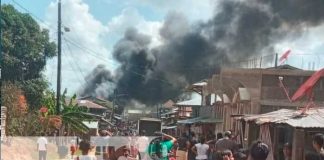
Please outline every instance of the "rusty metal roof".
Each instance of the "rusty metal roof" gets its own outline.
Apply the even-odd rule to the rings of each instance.
[[[239,118],[240,119],[242,119],[246,121],[253,121],[257,124],[273,123],[280,124],[287,124],[293,127],[308,128],[324,128],[324,107],[320,107],[322,108],[312,108],[307,111],[305,115],[301,115],[301,111],[292,110],[288,109],[281,109],[276,111],[263,114],[255,115],[246,115]]]
[[[83,106],[88,108],[103,109],[107,109],[107,108],[93,102],[88,100],[78,100],[77,102],[79,106]]]
[[[183,101],[176,103],[176,106],[201,106],[202,104],[202,99],[201,95],[194,93],[192,95],[192,99],[184,101]]]
[[[198,82],[191,85],[193,86],[206,86],[207,84],[207,82],[203,81],[202,82]]]
[[[169,100],[162,105],[167,108],[171,108],[175,106],[174,105],[175,103],[171,100]]]

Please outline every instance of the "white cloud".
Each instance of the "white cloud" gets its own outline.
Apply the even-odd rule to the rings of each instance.
[[[110,35],[114,35],[118,39],[122,37],[124,33],[127,28],[132,27],[137,28],[139,32],[147,35],[151,36],[152,40],[151,47],[159,45],[161,42],[161,38],[159,34],[159,30],[162,26],[162,22],[156,21],[147,21],[141,14],[140,16],[139,12],[134,8],[129,7],[122,10],[121,14],[117,16],[112,18],[112,19],[108,24],[108,31]]]
[[[109,51],[110,51],[103,39],[107,32],[107,27],[97,20],[90,14],[88,5],[82,2],[82,0],[65,0],[62,4],[62,25],[70,28],[70,32],[64,33],[62,37],[62,89],[68,88],[69,93],[75,93],[80,85],[80,84],[85,82],[83,78],[95,67],[99,64],[105,64],[108,69],[112,70],[116,67],[116,63],[112,61],[112,57]],[[57,17],[57,3],[52,2],[49,6],[46,12],[46,21],[50,26],[52,39],[56,39]],[[51,82],[54,88],[56,88],[56,78],[57,74],[56,66],[57,60],[50,60],[47,65],[45,74]]]
[[[190,1],[186,0],[137,0],[133,3],[140,5],[146,6],[152,8],[154,10],[162,12],[163,15],[166,15],[167,12],[174,11],[180,12],[186,15],[188,19],[192,22],[199,20],[199,21],[202,20],[206,21],[206,20],[210,19],[214,12],[215,8],[218,3],[214,0],[192,0]]]

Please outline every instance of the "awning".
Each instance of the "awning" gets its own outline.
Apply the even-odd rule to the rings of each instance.
[[[168,129],[174,129],[178,127],[176,126],[162,126],[162,128],[163,130]]]
[[[222,119],[208,118],[204,119],[202,119],[198,122],[205,123],[221,123],[224,121]]]
[[[193,124],[199,122],[200,119],[201,121],[202,117],[197,117],[195,118],[188,119],[184,120],[181,120],[176,123],[180,124]]]
[[[169,112],[163,113],[160,115],[168,115],[178,113],[178,111],[171,111]]]
[[[299,110],[282,109],[275,111],[263,114],[255,115],[246,115],[239,118],[237,119],[242,119],[246,121],[253,121],[257,124],[261,125],[266,123],[283,124],[287,124],[293,127],[300,128],[324,128],[324,107],[320,107],[316,108],[311,108],[306,111],[306,114],[300,114],[303,113]]]
[[[222,123],[223,121],[222,119],[208,118],[204,117],[206,118],[202,117],[198,117],[196,118],[188,119],[179,121],[176,123],[181,124],[187,124],[202,123]]]
[[[116,118],[118,120],[122,120],[122,118],[118,116],[114,116],[114,118]]]

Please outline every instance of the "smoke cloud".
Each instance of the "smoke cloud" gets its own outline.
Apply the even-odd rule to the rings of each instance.
[[[103,84],[113,81],[118,92],[129,94],[125,100],[134,100],[149,105],[160,103],[178,96],[186,85],[211,76],[211,75],[219,72],[220,67],[234,62],[238,60],[244,60],[255,55],[274,52],[272,48],[274,44],[290,36],[296,36],[302,32],[302,28],[316,26],[322,24],[324,17],[324,1],[320,0],[266,0],[262,1],[252,0],[239,1],[229,0],[220,1],[215,10],[215,14],[211,19],[206,22],[198,22],[194,24],[189,24],[185,16],[180,13],[172,12],[168,14],[160,31],[160,35],[163,39],[162,45],[154,48],[150,48],[151,36],[139,33],[137,29],[131,28],[126,31],[123,38],[114,46],[113,56],[121,65],[117,72],[116,76],[112,78],[110,74],[104,70],[96,70],[88,76],[90,82],[85,88],[85,93],[97,94],[99,86],[97,84]],[[104,90],[114,90],[108,87]]]
[[[113,94],[113,91],[115,87],[115,83],[114,78],[111,74],[109,70],[105,69],[105,66],[103,65],[98,65],[85,79],[86,82],[85,83],[84,87],[80,90],[78,95],[81,97],[91,96],[101,98],[106,98],[106,99],[111,95]]]

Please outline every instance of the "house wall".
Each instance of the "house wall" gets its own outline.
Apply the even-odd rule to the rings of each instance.
[[[224,68],[219,75],[214,75],[207,81],[207,85],[203,87],[203,103],[206,104],[206,96],[213,93],[220,94],[220,92],[227,94],[232,102],[234,96],[233,91],[237,90],[239,86],[235,82],[242,85],[240,86],[246,88],[250,92],[251,102],[243,102],[239,101],[236,103],[220,105],[214,103],[214,110],[216,117],[223,118],[223,131],[231,129],[236,130],[235,128],[240,128],[236,124],[235,120],[230,115],[241,114],[257,114],[269,112],[284,108],[295,109],[301,105],[292,105],[286,106],[277,104],[272,106],[261,104],[261,101],[266,100],[274,102],[279,100],[289,102],[284,90],[279,85],[279,76],[283,76],[283,82],[289,91],[289,96],[292,97],[293,93],[315,72],[311,71],[295,70],[285,69],[252,69],[230,68]],[[314,90],[315,101],[324,102],[324,78],[321,78],[319,82],[315,85]]]
[[[272,75],[263,75],[262,78],[261,96],[261,100],[276,101],[285,101],[289,102],[288,99],[287,95],[285,94],[284,89],[279,86],[279,78],[278,80],[279,75],[278,75],[270,74]],[[297,90],[309,77],[302,74],[300,75],[280,75],[281,76],[283,77],[283,83],[287,89],[290,97],[294,96],[293,95]],[[313,89],[314,93],[314,101],[320,102],[324,102],[324,78],[321,78],[314,87]],[[278,103],[278,105],[261,105],[261,108],[260,113],[265,113],[273,111],[284,108],[289,109],[298,109],[299,105],[292,105],[288,106],[288,105],[285,106]],[[307,103],[308,100],[305,95],[305,97],[300,100],[302,101],[306,101]],[[309,71],[305,71],[306,74]]]
[[[234,80],[240,83],[246,88],[247,88],[250,94],[251,100],[251,108],[250,113],[245,113],[248,114],[256,114],[260,112],[260,105],[261,93],[260,95],[261,90],[261,86],[262,70],[260,69],[223,69],[221,73],[221,77],[222,77]],[[225,79],[222,83],[226,83]]]

